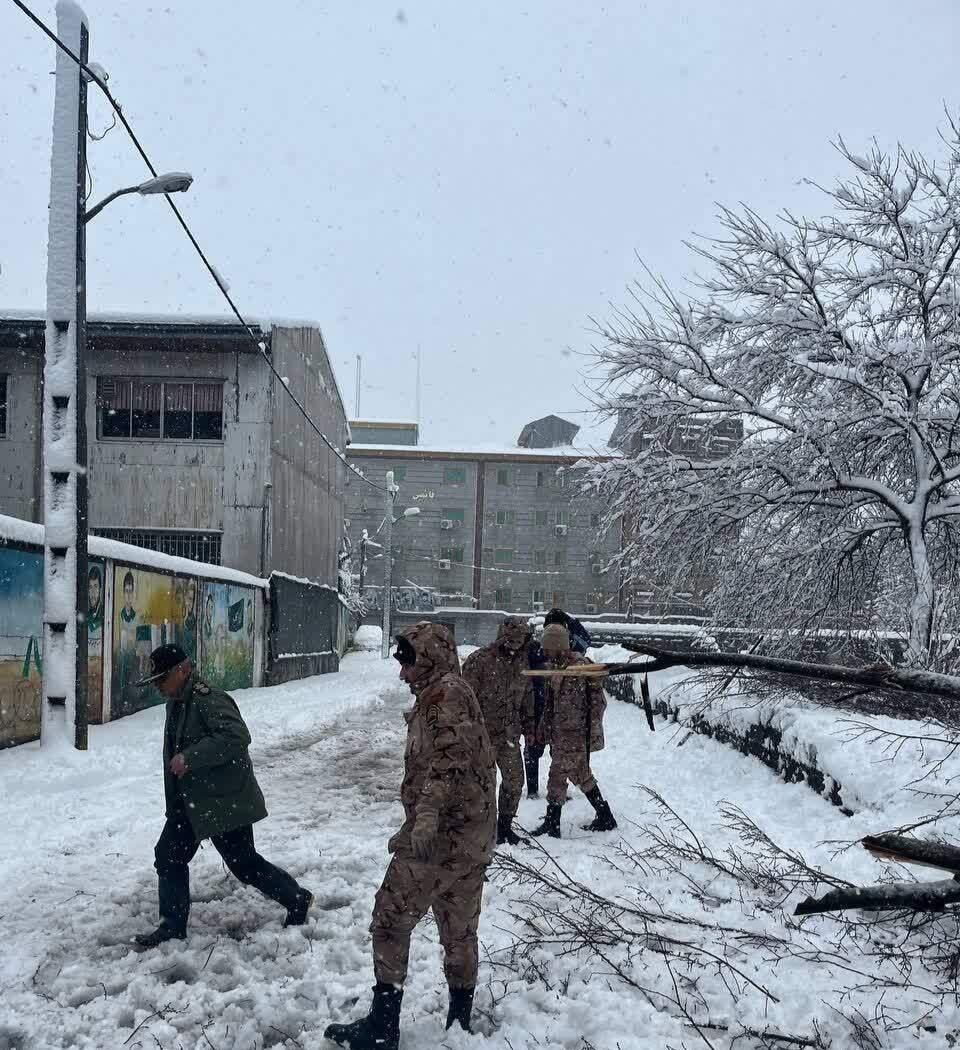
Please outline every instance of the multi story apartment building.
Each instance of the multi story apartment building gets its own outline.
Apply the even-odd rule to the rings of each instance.
[[[557,605],[585,615],[619,611],[621,602],[618,572],[607,567],[621,545],[619,526],[603,531],[603,504],[580,495],[578,462],[608,458],[604,451],[579,451],[574,444],[579,427],[552,415],[524,426],[516,445],[456,447],[420,446],[415,424],[362,420],[352,421],[348,460],[379,485],[390,469],[400,490],[396,509],[419,508],[419,515],[400,519],[393,533],[393,587],[424,588],[436,594],[444,605],[529,613]],[[346,527],[357,552],[364,532],[374,541],[385,515],[381,494],[348,473],[346,480]],[[364,583],[374,595],[382,585],[383,571],[377,548],[367,545]],[[388,433],[391,444],[377,438]]]

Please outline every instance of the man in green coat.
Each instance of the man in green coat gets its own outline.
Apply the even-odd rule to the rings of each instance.
[[[138,685],[153,683],[167,701],[163,751],[166,822],[155,848],[155,866],[158,874],[160,924],[154,931],[134,937],[137,945],[147,948],[185,937],[190,904],[189,865],[202,840],[209,837],[230,871],[242,882],[253,886],[288,910],[284,926],[304,924],[314,897],[287,873],[268,862],[255,851],[252,825],[268,815],[248,752],[251,736],[231,695],[212,688],[195,676],[191,662],[180,646],[163,645],[151,653],[151,674]]]

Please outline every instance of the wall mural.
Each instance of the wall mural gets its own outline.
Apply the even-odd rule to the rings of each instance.
[[[43,557],[42,553],[2,547],[0,551],[0,748],[39,738],[42,684]]]
[[[103,652],[105,623],[104,618],[105,588],[105,562],[90,558],[88,565],[88,600],[87,623],[88,636],[87,683],[87,702],[88,718],[90,722],[98,723],[103,720]]]
[[[201,665],[203,678],[214,687],[227,690],[252,687],[254,681],[254,665],[256,630],[255,616],[256,604],[254,591],[250,588],[221,583],[205,582],[203,588],[201,642]]]
[[[195,579],[176,577],[117,564],[114,569],[114,617],[111,716],[115,718],[164,702],[163,697],[151,686],[138,689],[136,682],[149,673],[150,653],[158,646],[169,643],[179,644],[192,659],[196,659],[196,602],[198,583]]]

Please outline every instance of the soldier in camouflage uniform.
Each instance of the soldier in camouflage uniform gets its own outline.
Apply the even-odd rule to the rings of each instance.
[[[449,990],[448,1029],[456,1022],[468,1032],[478,965],[478,927],[485,872],[494,850],[496,819],[496,776],[494,758],[477,698],[459,674],[459,663],[451,631],[441,625],[422,622],[398,634],[396,657],[401,665],[400,676],[416,697],[413,707],[405,716],[408,725],[404,776],[400,792],[406,820],[387,845],[393,856],[376,897],[372,924],[375,984],[373,1003],[367,1016],[350,1024],[332,1024],[324,1036],[351,1050],[398,1050],[400,1011],[412,931],[428,910],[433,909],[445,955],[444,968]]]
[[[604,747],[602,720],[607,701],[599,681],[559,677],[546,679],[545,730],[551,754],[547,791],[547,808],[543,823],[531,833],[560,838],[560,818],[568,781],[583,791],[596,812],[596,818],[583,830],[608,831],[616,828],[617,824],[590,769],[590,754]],[[563,625],[555,623],[544,628],[542,644],[548,667],[559,669],[589,663],[587,659],[570,649],[570,633]]]
[[[523,793],[524,769],[520,745],[521,729],[532,732],[534,720],[534,699],[531,679],[522,677],[521,672],[528,667],[528,648],[533,632],[524,620],[509,616],[501,623],[496,641],[470,655],[463,665],[463,678],[470,686],[479,701],[487,731],[502,778],[498,798],[497,844],[517,845],[522,841],[511,828]]]
[[[154,931],[134,937],[141,948],[152,948],[168,940],[185,938],[190,904],[189,865],[202,840],[209,837],[231,872],[242,882],[253,886],[286,908],[285,926],[304,924],[314,897],[285,871],[269,863],[255,849],[252,825],[268,814],[248,752],[251,736],[231,695],[212,688],[196,676],[186,652],[176,645],[163,645],[151,653],[150,675],[138,684],[153,683],[167,701],[163,751],[166,822],[155,848],[155,866],[158,875],[160,924]]]

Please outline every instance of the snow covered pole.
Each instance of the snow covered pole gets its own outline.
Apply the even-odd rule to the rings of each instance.
[[[71,724],[74,747],[87,750],[86,666],[87,662],[87,525],[85,331],[86,318],[84,221],[86,161],[86,83],[79,65],[57,48],[48,238],[47,305],[43,382],[42,438],[43,442],[44,583],[43,696],[40,739],[45,747],[69,738]],[[71,0],[59,0],[57,7],[57,35],[85,64],[88,56],[88,33],[85,13]]]
[[[392,540],[395,491],[393,471],[387,471],[385,478],[387,495],[385,508],[386,512],[384,527],[384,584],[382,626],[382,644],[381,655],[384,660],[389,657],[391,638],[392,552]]]

